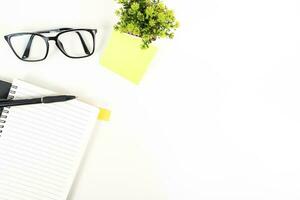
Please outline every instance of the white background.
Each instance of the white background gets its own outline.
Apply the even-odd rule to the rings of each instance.
[[[97,51],[92,58],[78,60],[72,60],[65,57],[52,45],[51,52],[47,60],[40,63],[27,63],[17,60],[3,39],[0,40],[0,78],[7,80],[18,78],[56,90],[75,94],[85,101],[101,106],[106,106],[112,109],[111,122],[99,124],[89,147],[86,158],[69,199],[108,200],[124,199],[133,200],[166,200],[196,199],[209,200],[286,199],[295,200],[300,198],[300,135],[300,97],[299,93],[300,39],[300,3],[296,0],[253,0],[249,1],[233,0],[204,0],[196,1],[168,0],[167,5],[175,10],[181,25],[173,41],[163,41],[156,44],[160,49],[147,74],[139,86],[135,86],[99,65],[98,61],[116,18],[113,13],[116,3],[110,0],[54,0],[50,1],[32,0],[12,0],[1,2],[0,15],[0,25],[1,37],[7,33],[63,27],[62,26],[99,28]]]

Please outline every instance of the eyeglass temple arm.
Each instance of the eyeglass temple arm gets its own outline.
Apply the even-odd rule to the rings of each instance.
[[[35,32],[36,33],[43,33],[58,32],[68,30],[72,30],[72,28],[61,28],[57,29],[54,29],[46,30]]]
[[[82,36],[79,32],[76,31],[76,32],[80,39],[83,47],[86,54],[89,55],[90,53],[90,52],[87,46],[86,45],[86,44]]]
[[[61,28],[57,29],[53,29],[41,31],[35,32],[36,33],[44,33],[57,32],[69,30],[75,30],[72,28]],[[97,29],[93,29],[91,30],[95,33],[97,33]]]
[[[22,56],[22,59],[25,59],[29,57],[31,47],[33,39],[35,35],[31,35],[26,47],[24,52]]]
[[[31,36],[28,42],[24,52],[22,56],[22,60],[23,59],[29,58],[27,57],[29,56],[32,43],[33,40],[35,35],[31,35]],[[90,54],[90,51],[89,51],[87,46],[86,45],[82,36],[78,31],[76,31],[77,35],[78,35],[83,46],[84,50],[86,54]],[[44,33],[57,32],[67,30],[72,30],[72,28],[63,28],[59,29],[56,29],[41,31],[35,33]],[[64,48],[61,42],[59,42],[59,46],[60,45],[63,50]]]

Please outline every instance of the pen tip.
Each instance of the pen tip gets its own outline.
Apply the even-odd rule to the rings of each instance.
[[[76,96],[68,95],[67,97],[66,95],[66,100],[69,100],[76,99]]]

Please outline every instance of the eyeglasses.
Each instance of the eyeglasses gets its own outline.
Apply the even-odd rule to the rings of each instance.
[[[3,36],[16,56],[20,59],[24,61],[33,62],[45,60],[47,56],[49,51],[49,41],[54,41],[59,50],[66,56],[70,58],[82,58],[90,56],[94,53],[95,49],[95,36],[98,30],[94,29],[81,29],[63,28],[58,29],[33,32],[16,33]],[[55,37],[49,37],[45,36],[45,34],[49,34],[53,32],[59,32]]]

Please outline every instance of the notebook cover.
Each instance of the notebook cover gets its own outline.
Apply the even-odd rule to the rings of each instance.
[[[0,80],[0,99],[7,99],[10,89],[11,85],[11,83]],[[0,108],[0,115],[1,115],[3,108]]]

